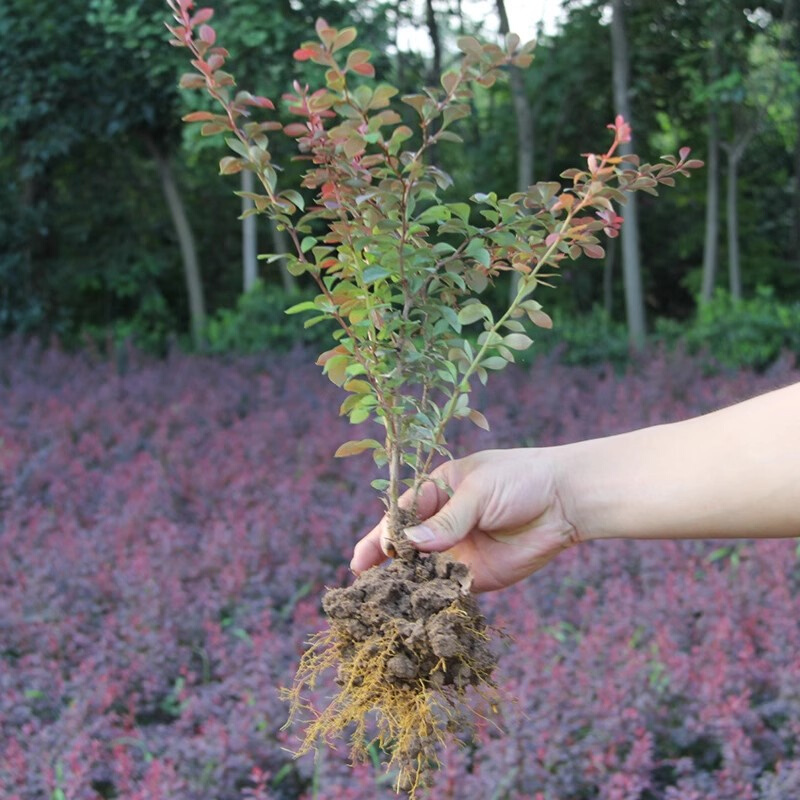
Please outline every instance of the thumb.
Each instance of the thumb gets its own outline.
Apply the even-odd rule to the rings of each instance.
[[[476,526],[479,516],[477,500],[474,494],[462,491],[458,492],[435,514],[420,524],[406,528],[405,533],[409,540],[421,551],[428,552],[447,550],[459,542]]]

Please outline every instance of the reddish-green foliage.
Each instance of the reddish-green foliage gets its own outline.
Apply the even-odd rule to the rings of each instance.
[[[286,715],[277,687],[289,685],[304,639],[323,624],[318,601],[323,585],[344,585],[354,532],[364,531],[382,510],[368,484],[374,469],[368,462],[330,460],[348,425],[331,410],[336,391],[302,356],[225,363],[177,356],[158,364],[130,354],[124,373],[101,360],[3,344],[0,351],[0,796],[9,800],[125,798],[297,800],[301,798],[368,800],[393,796],[379,765],[348,769],[344,752],[294,762],[284,748],[297,744],[278,730]],[[792,542],[763,542],[728,552],[711,543],[606,543],[576,548],[522,585],[482,599],[487,614],[517,639],[501,656],[497,679],[510,698],[496,722],[481,727],[474,747],[446,752],[430,798],[665,800],[783,800],[800,794],[799,569]],[[492,433],[457,427],[451,441],[456,454],[481,447],[566,441],[696,414],[800,377],[786,362],[768,374],[703,377],[693,361],[655,359],[627,376],[541,363],[528,372],[506,373],[479,399],[494,421]],[[319,696],[330,695],[334,675]]]
[[[609,125],[614,137],[603,154],[584,153],[586,165],[562,172],[563,182],[540,182],[503,199],[494,191],[477,192],[459,202],[442,201],[453,179],[430,159],[433,148],[444,142],[463,143],[454,123],[474,113],[474,87],[492,87],[509,67],[529,66],[534,46],[508,33],[503,47],[464,35],[456,40],[462,57],[433,86],[399,98],[397,87],[368,80],[376,76],[369,50],[351,48],[358,36],[354,27],[337,30],[320,17],[315,24],[317,40],[304,42],[293,56],[325,68],[312,88],[297,81],[283,98],[290,113],[302,120],[283,126],[276,118],[252,119],[253,110],[276,112],[272,100],[234,89],[235,81],[226,68],[229,52],[216,44],[211,8],[196,9],[194,0],[166,0],[172,11],[171,45],[188,49],[193,71],[182,76],[181,87],[206,91],[219,112],[197,111],[184,116],[185,121],[203,123],[203,135],[225,133],[230,154],[219,162],[222,175],[250,170],[259,178],[260,193],[247,194],[255,206],[244,214],[264,213],[289,235],[293,251],[284,255],[290,273],[309,275],[320,291],[315,299],[292,306],[287,313],[311,312],[310,325],[326,318],[336,323],[336,344],[317,360],[331,380],[349,393],[339,411],[355,424],[374,419],[384,428],[382,436],[349,441],[335,452],[338,457],[370,451],[377,465],[387,466],[388,478],[379,478],[376,487],[385,493],[392,538],[401,539],[398,500],[404,484],[418,492],[428,478],[433,459],[446,454],[449,422],[467,417],[484,429],[489,424],[470,396],[476,378],[485,386],[490,372],[502,370],[533,343],[521,320],[548,327],[551,321],[536,298],[568,259],[605,256],[597,234],[616,236],[623,220],[614,209],[634,191],[653,193],[702,165],[686,147],[652,165],[621,149],[631,138],[631,128],[620,115]],[[273,159],[272,132],[292,137],[307,168],[299,188],[283,186]],[[495,279],[509,271],[518,279],[507,307],[496,312],[478,298]],[[415,131],[404,122],[411,108]]]

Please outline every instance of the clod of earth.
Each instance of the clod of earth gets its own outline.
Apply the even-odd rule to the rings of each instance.
[[[470,590],[471,579],[467,567],[443,554],[421,555],[411,547],[399,546],[397,557],[387,567],[375,567],[360,575],[350,587],[329,589],[323,598],[323,607],[330,621],[330,629],[314,637],[299,666],[293,688],[284,692],[291,705],[290,721],[310,716],[298,755],[313,749],[320,741],[329,742],[351,729],[351,755],[355,761],[365,760],[372,740],[390,754],[388,769],[396,771],[395,789],[414,796],[438,765],[437,746],[472,731],[467,688],[472,687],[481,693],[495,689],[491,678],[497,659],[490,649],[486,623]],[[335,667],[338,691],[325,710],[318,713],[302,695],[306,689],[313,689],[322,672]],[[371,738],[367,729],[374,711],[378,735]]]

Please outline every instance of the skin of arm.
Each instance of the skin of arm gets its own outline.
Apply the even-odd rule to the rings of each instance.
[[[505,587],[538,570],[560,552],[580,542],[607,539],[771,538],[800,536],[800,382],[710,414],[680,422],[637,430],[629,433],[555,447],[484,451],[444,464],[433,473],[451,488],[451,496],[433,483],[426,484],[417,503],[421,523],[406,532],[423,552],[447,550],[472,568],[475,592]],[[386,535],[384,519],[355,545],[351,568],[357,574],[385,559]],[[409,506],[412,498],[407,493],[402,502]]]

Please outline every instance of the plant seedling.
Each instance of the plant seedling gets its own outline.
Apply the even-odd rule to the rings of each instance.
[[[504,198],[491,191],[460,200],[442,199],[453,180],[428,157],[438,142],[461,142],[454,123],[469,115],[475,86],[491,87],[509,65],[527,67],[534,47],[509,33],[503,47],[466,36],[458,39],[462,60],[441,76],[441,85],[399,98],[396,87],[376,81],[370,51],[354,47],[355,28],[334,29],[321,19],[316,24],[317,39],[303,43],[294,58],[320,65],[324,77],[319,89],[296,83],[284,99],[296,121],[284,125],[275,118],[253,119],[253,112],[275,111],[271,100],[235,89],[234,78],[223,69],[230,54],[217,44],[210,7],[194,10],[193,0],[167,0],[174,16],[171,44],[190,49],[194,71],[181,77],[181,87],[206,90],[221,110],[190,112],[184,120],[203,123],[203,135],[224,134],[231,153],[219,162],[222,175],[252,170],[261,182],[250,213],[265,213],[287,232],[294,247],[287,264],[294,276],[308,274],[320,291],[314,299],[288,308],[287,313],[311,313],[306,326],[333,319],[335,344],[316,361],[331,380],[347,393],[339,411],[355,424],[373,421],[382,426],[381,438],[356,438],[338,447],[337,458],[368,452],[387,475],[372,484],[384,497],[394,559],[388,567],[369,570],[348,587],[328,590],[322,602],[331,626],[314,638],[287,693],[293,715],[307,722],[299,754],[350,730],[353,759],[370,758],[369,720],[375,712],[378,745],[389,753],[397,789],[414,795],[438,764],[437,747],[467,728],[468,689],[490,690],[495,663],[485,622],[470,591],[470,570],[445,555],[420,556],[402,533],[416,518],[416,499],[437,458],[450,458],[445,431],[452,420],[466,418],[487,429],[487,418],[469,402],[474,380],[486,383],[491,372],[503,369],[533,343],[522,320],[547,328],[552,323],[533,293],[553,279],[565,259],[604,257],[597,234],[616,236],[623,220],[614,210],[633,190],[650,192],[701,165],[685,149],[652,165],[618,152],[631,130],[620,116],[611,125],[611,143],[603,154],[585,154],[585,165],[562,173],[562,182],[540,182]],[[282,187],[269,142],[273,133],[291,137],[308,168],[299,187]],[[483,291],[500,275],[518,274],[516,294],[499,312],[480,300]],[[303,696],[328,668],[337,670],[338,694],[318,713]]]

